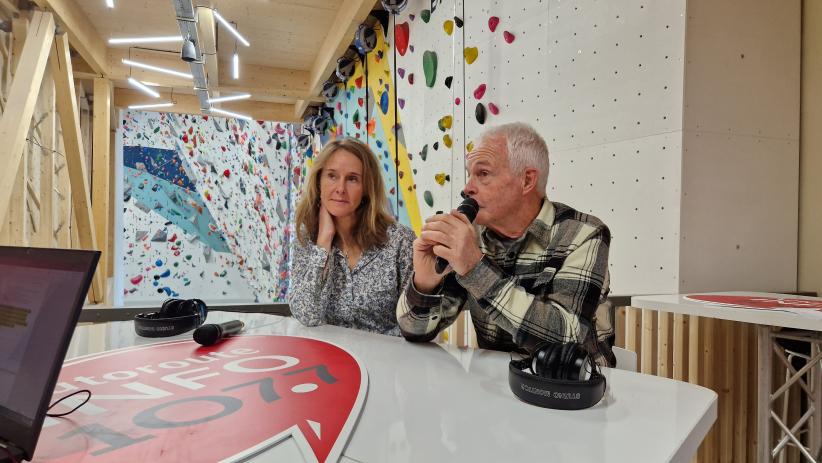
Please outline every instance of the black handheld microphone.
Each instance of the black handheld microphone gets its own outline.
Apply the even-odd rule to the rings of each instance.
[[[466,216],[470,222],[474,221],[478,212],[479,206],[476,200],[470,197],[466,197],[458,207],[457,210]],[[443,272],[449,264],[447,260],[438,256],[436,259],[435,270],[438,274]]]
[[[218,324],[205,324],[196,329],[193,334],[193,339],[198,343],[204,346],[210,346],[231,335],[237,334],[242,331],[244,327],[244,323],[238,320],[234,320]]]

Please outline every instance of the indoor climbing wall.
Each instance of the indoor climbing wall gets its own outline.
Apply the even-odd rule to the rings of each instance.
[[[417,198],[413,177],[410,173],[410,160],[405,145],[404,125],[394,118],[394,102],[393,68],[389,60],[392,49],[380,30],[376,47],[365,58],[359,57],[352,76],[348,81],[339,84],[340,90],[335,98],[326,104],[334,110],[334,126],[322,137],[328,139],[344,136],[356,138],[368,144],[378,159],[392,213],[402,223],[418,230],[420,226]],[[414,78],[397,69],[398,78]],[[397,100],[398,109],[404,105],[404,101]]]
[[[640,0],[605,4],[591,0],[564,2],[475,0],[465,3],[465,57],[478,53],[474,64],[466,64],[466,133],[469,140],[476,138],[485,126],[520,120],[532,124],[545,138],[552,156],[547,197],[599,217],[610,227],[613,237],[610,255],[612,286],[614,294],[637,294],[678,290],[679,229],[681,168],[681,130],[685,1],[647,2]]]
[[[678,287],[682,138],[682,106],[685,0],[654,2],[635,0],[610,5],[588,0],[570,2],[538,0],[507,1],[497,0],[410,0],[406,9],[391,20],[385,54],[390,60],[384,79],[397,72],[397,99],[401,137],[397,163],[399,187],[416,190],[417,218],[408,207],[412,225],[439,210],[447,210],[459,204],[459,191],[465,184],[464,157],[486,127],[520,120],[532,124],[546,139],[551,155],[548,197],[599,217],[612,229],[611,266],[613,294],[675,292]],[[338,136],[348,134],[344,126],[336,132]],[[398,59],[392,64],[395,44]]]
[[[118,247],[123,258],[115,279],[118,285],[114,294],[122,295],[124,304],[156,303],[170,297],[198,297],[210,302],[219,301],[270,302],[284,299],[288,278],[288,247],[291,186],[301,183],[302,172],[292,170],[295,141],[292,125],[269,122],[254,122],[216,117],[124,111],[119,129],[118,154],[122,162],[122,219]]]
[[[401,168],[400,175],[411,175],[419,206],[419,218],[423,220],[439,211],[449,211],[457,206],[461,200],[459,194],[465,182],[464,167],[464,131],[462,106],[464,97],[462,50],[463,34],[462,1],[442,0],[432,9],[431,2],[411,1],[408,8],[396,17],[389,40],[394,42],[397,50],[398,104],[403,133],[406,141],[408,165]]]

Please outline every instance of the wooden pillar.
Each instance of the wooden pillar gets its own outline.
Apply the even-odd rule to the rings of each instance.
[[[103,287],[102,301],[110,306],[111,300],[108,289],[108,271],[109,211],[109,174],[111,154],[110,139],[110,130],[112,94],[112,86],[110,80],[103,78],[95,78],[94,83],[93,125],[92,178],[92,202],[95,233],[98,247],[103,253],[98,264],[98,274],[102,275]]]
[[[641,362],[641,372],[647,374],[655,374],[656,366],[656,357],[655,352],[656,348],[654,339],[656,320],[656,311],[651,309],[642,309],[641,315],[642,319],[641,344],[642,345]]]
[[[735,338],[736,348],[736,361],[733,370],[736,374],[735,381],[735,404],[736,412],[734,420],[734,460],[742,462],[746,461],[747,450],[750,445],[747,435],[747,430],[749,417],[747,404],[749,391],[748,382],[748,325],[744,323],[735,323],[736,334]]]
[[[54,38],[54,19],[50,13],[37,11],[33,14],[32,19],[14,76],[5,110],[0,121],[0,140],[4,140],[0,147],[0,219],[5,220],[10,209],[16,179],[19,175],[27,136],[47,62],[50,48]]]
[[[68,42],[66,35],[62,34],[55,37],[54,44],[50,58],[55,80],[57,110],[60,117],[68,171],[72,191],[71,199],[74,216],[76,217],[77,231],[80,247],[84,249],[99,249],[96,242],[89,192],[85,155],[80,129]],[[97,271],[93,280],[89,299],[95,303],[103,301],[103,274]]]
[[[671,314],[667,312],[658,312],[658,338],[657,375],[668,378],[672,377],[671,359],[672,339],[671,332],[672,334]]]
[[[688,380],[688,357],[687,355],[689,347],[688,341],[689,331],[689,317],[682,314],[674,314],[673,341],[673,379],[683,381]]]
[[[54,96],[54,84],[50,70],[44,78],[38,103],[46,118],[40,123],[41,143],[44,147],[40,152],[40,171],[39,194],[40,204],[39,229],[33,240],[32,245],[39,247],[53,247],[55,243],[54,232],[54,199],[55,177],[54,173],[55,163],[55,152],[56,124]]]

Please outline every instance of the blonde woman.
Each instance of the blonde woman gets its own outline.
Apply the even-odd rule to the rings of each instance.
[[[296,240],[293,247],[293,267],[289,301],[292,315],[306,326],[330,324],[390,335],[399,335],[395,311],[399,295],[403,292],[411,274],[414,233],[408,228],[396,222],[390,213],[378,161],[368,146],[354,139],[348,138],[332,141],[326,145],[313,164],[296,212]]]

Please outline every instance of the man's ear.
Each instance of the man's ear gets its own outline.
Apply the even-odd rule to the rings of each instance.
[[[537,188],[538,177],[539,177],[537,169],[528,167],[530,168],[526,168],[522,178],[523,194],[529,194]]]

